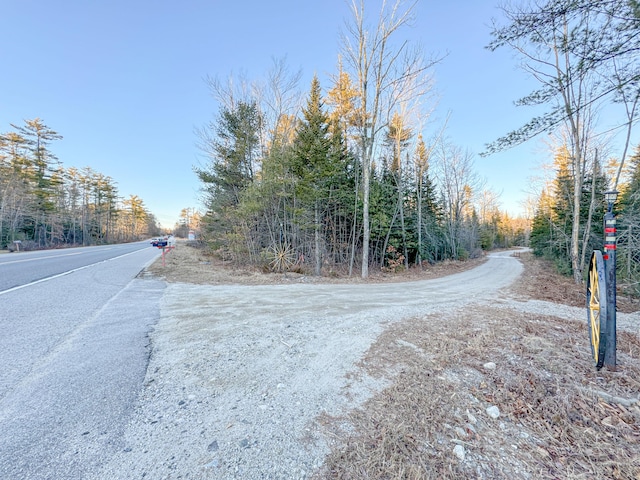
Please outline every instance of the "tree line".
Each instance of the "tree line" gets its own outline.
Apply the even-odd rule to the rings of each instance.
[[[351,272],[363,260],[363,166],[353,138],[353,95],[345,104],[345,98],[352,89],[349,75],[343,73],[324,100],[318,78],[314,77],[300,116],[283,116],[277,130],[265,131],[265,116],[256,100],[239,100],[222,108],[218,118],[204,133],[203,148],[208,155],[208,163],[195,169],[203,187],[206,212],[199,225],[211,247],[230,260],[260,265],[275,271],[308,268],[319,275],[324,268]],[[369,204],[371,265],[386,269],[398,269],[446,259],[465,259],[479,254],[481,250],[526,243],[527,221],[516,222],[500,210],[496,195],[483,190],[473,170],[471,155],[454,146],[429,144],[397,113],[389,123],[380,146],[380,154],[373,157]]]
[[[556,175],[541,194],[533,221],[531,236],[531,246],[535,254],[551,260],[559,272],[569,275],[573,274],[571,259],[571,248],[572,228],[575,223],[573,217],[573,175],[569,167],[571,163],[568,152],[563,148],[556,156],[554,164]],[[617,248],[617,283],[624,293],[637,297],[640,297],[640,147],[635,147],[635,151],[628,159],[627,165],[621,176],[618,186],[619,194],[613,208],[617,216],[618,243]],[[585,268],[592,252],[597,249],[602,250],[604,237],[603,218],[608,207],[604,193],[610,190],[611,178],[616,173],[607,174],[606,169],[597,169],[595,173],[585,175],[580,193],[579,216],[581,251],[585,257],[579,259]]]
[[[638,103],[640,99],[640,3],[635,0],[549,0],[508,6],[502,9],[507,21],[505,25],[494,24],[490,49],[508,47],[521,57],[524,68],[538,84],[538,88],[517,102],[521,105],[545,106],[547,111],[490,145],[489,152],[507,148],[546,133],[553,152],[554,178],[545,185],[539,198],[531,235],[531,244],[535,253],[552,259],[561,271],[571,275],[577,283],[582,283],[592,250],[603,248],[603,216],[607,207],[603,192],[620,191],[614,210],[618,215],[618,283],[631,294],[640,295],[640,263],[638,225],[640,210],[640,152],[637,146],[633,155],[633,134],[638,118]]]
[[[11,125],[14,130],[0,134],[0,248],[15,248],[18,241],[22,249],[37,248],[49,248],[67,245],[92,245],[132,241],[158,234],[159,229],[155,217],[146,208],[142,199],[135,195],[124,198],[119,197],[116,183],[113,179],[89,168],[64,168],[50,148],[53,142],[63,137],[50,128],[40,118],[25,120],[24,125]]]
[[[385,4],[375,27],[369,31],[363,2],[352,2],[353,21],[348,27],[338,71],[325,95],[315,76],[306,95],[296,93],[301,73],[291,73],[281,61],[276,61],[265,82],[209,79],[210,87],[220,106],[217,118],[199,131],[200,145],[206,157],[206,164],[194,167],[202,186],[205,210],[201,223],[202,232],[212,248],[231,261],[248,262],[275,271],[306,269],[319,275],[325,270],[353,273],[356,268],[367,278],[370,267],[397,270],[448,259],[464,259],[481,254],[482,249],[526,244],[528,233],[528,221],[511,218],[499,209],[498,195],[486,189],[473,168],[473,155],[448,140],[442,132],[428,136],[423,133],[430,117],[424,101],[430,97],[430,70],[440,59],[426,59],[419,48],[414,49],[398,34],[411,20],[413,6],[403,10],[402,3]]]

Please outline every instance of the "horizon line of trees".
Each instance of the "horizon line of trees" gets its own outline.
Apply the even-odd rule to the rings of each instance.
[[[378,17],[370,22],[364,0],[351,1],[352,20],[346,25],[338,68],[330,89],[323,95],[318,78],[314,77],[306,98],[297,91],[301,73],[290,73],[282,61],[276,60],[264,83],[230,78],[228,84],[209,78],[209,85],[219,105],[218,118],[197,132],[207,164],[193,168],[201,181],[205,210],[200,226],[211,247],[229,260],[263,266],[266,270],[281,271],[311,267],[315,274],[338,269],[352,273],[357,267],[365,279],[371,267],[393,270],[448,259],[462,259],[479,254],[481,250],[527,243],[528,222],[510,218],[498,209],[497,195],[485,190],[473,169],[472,154],[444,139],[442,131],[431,138],[422,134],[430,121],[431,69],[442,59],[425,57],[420,47],[400,37],[415,15],[415,3],[406,4],[400,0],[383,3]]]
[[[544,106],[546,111],[488,146],[488,152],[499,151],[548,132],[553,154],[554,178],[544,185],[539,197],[531,235],[531,245],[535,253],[553,260],[562,272],[572,275],[576,283],[583,282],[593,249],[603,249],[603,216],[607,207],[604,196],[605,191],[618,190],[620,194],[614,210],[618,216],[618,284],[625,292],[640,296],[640,146],[633,140],[640,102],[640,3],[636,0],[546,0],[542,2],[526,2],[506,4],[501,8],[508,23],[501,26],[494,22],[490,50],[507,47],[522,59],[521,67],[537,82],[537,89],[515,103],[524,106]]]
[[[212,248],[228,260],[262,266],[269,271],[311,270],[318,276],[324,270],[352,272],[363,260],[364,239],[363,210],[363,166],[359,151],[357,108],[358,96],[348,73],[341,72],[326,97],[322,96],[319,80],[314,77],[305,103],[298,112],[280,114],[274,126],[269,123],[269,111],[254,97],[236,98],[226,95],[217,119],[200,132],[201,146],[209,161],[195,170],[202,184],[206,211],[200,222],[202,234]],[[429,144],[405,116],[396,111],[382,132],[380,146],[372,157],[369,200],[370,237],[368,261],[373,268],[395,270],[451,259],[466,259],[488,249],[527,244],[529,221],[522,219],[513,219],[499,210],[497,195],[484,189],[473,170],[472,156],[458,147],[436,138]],[[225,91],[218,82],[212,85],[219,92]]]
[[[574,179],[570,169],[571,161],[567,149],[559,149],[554,160],[556,176],[542,191],[533,221],[530,244],[534,253],[552,261],[559,272],[569,276],[573,274],[571,259],[571,231],[574,224],[573,217],[573,200],[572,187]],[[628,159],[628,163],[621,175],[618,187],[619,194],[614,209],[617,219],[618,240],[617,247],[617,285],[624,293],[640,298],[640,145],[635,147],[634,152]],[[604,241],[603,218],[607,208],[604,192],[610,190],[611,175],[598,163],[594,172],[585,176],[580,194],[579,219],[581,240],[586,262],[594,250],[602,250]]]
[[[93,245],[133,241],[159,234],[160,230],[154,215],[147,210],[142,199],[134,194],[125,199],[119,196],[116,181],[90,168],[64,168],[50,148],[51,143],[63,137],[50,128],[40,119],[24,120],[24,125],[9,124],[14,130],[0,134],[0,249],[11,247],[17,242],[21,242],[21,249],[51,248],[61,246]]]

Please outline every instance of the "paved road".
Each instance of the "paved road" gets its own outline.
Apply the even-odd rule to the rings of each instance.
[[[142,249],[149,250],[149,242],[137,242],[133,243],[114,245],[76,248],[14,253],[0,255],[0,293],[6,290],[47,278],[63,274],[120,256],[127,255]]]
[[[148,361],[148,333],[159,317],[159,302],[165,287],[164,281],[134,279],[142,268],[159,255],[159,251],[144,243],[110,247],[99,247],[62,251],[0,255],[0,277],[3,282],[0,294],[0,441],[0,479],[80,479],[86,477],[85,472],[109,457],[119,447],[119,439],[144,378]],[[14,279],[7,283],[5,274],[10,271]]]

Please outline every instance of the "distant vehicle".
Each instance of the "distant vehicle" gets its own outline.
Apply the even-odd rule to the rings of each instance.
[[[167,246],[172,247],[176,246],[175,245],[175,239],[173,235],[170,234],[163,237],[152,238],[151,241],[151,245],[155,247],[162,248]]]

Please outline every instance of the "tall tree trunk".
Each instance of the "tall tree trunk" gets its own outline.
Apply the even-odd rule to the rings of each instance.
[[[363,156],[363,241],[362,264],[361,274],[362,278],[367,278],[369,275],[369,255],[370,231],[369,210],[370,182],[371,172],[370,153],[365,153]],[[364,141],[363,144],[364,151],[370,152]],[[364,139],[367,138],[365,133]]]
[[[321,248],[320,233],[320,225],[319,200],[316,200],[314,207],[314,232],[315,254],[315,276],[321,276],[322,261]]]
[[[582,272],[580,268],[580,250],[579,245],[580,235],[580,205],[582,181],[581,182],[582,177],[577,170],[574,177],[573,208],[573,216],[571,242],[571,257],[574,282],[579,285],[582,281]],[[579,169],[581,168],[578,164],[575,168]]]
[[[592,175],[591,194],[588,216],[585,226],[582,241],[582,246],[580,262],[580,272],[583,272],[585,268],[587,250],[589,243],[588,241],[591,233],[591,225],[596,203],[596,176],[599,169],[598,166],[598,151],[596,149]]]
[[[400,218],[401,226],[401,234],[403,242],[403,247],[404,263],[405,269],[409,269],[408,258],[408,252],[406,235],[406,231],[404,217],[404,205],[402,191],[400,187],[398,189],[398,206]]]
[[[351,276],[353,272],[353,268],[355,259],[357,240],[357,235],[358,227],[357,223],[358,213],[359,180],[360,176],[359,175],[358,162],[354,159],[355,176],[354,199],[353,219],[351,231],[351,248],[349,264],[349,276]]]
[[[385,256],[388,245],[390,234],[396,219],[398,215],[398,210],[397,205],[395,211],[394,209],[394,214],[391,221],[384,240],[383,247],[381,253],[380,266],[382,267],[384,266]]]
[[[418,175],[418,182],[416,191],[417,195],[416,209],[417,211],[417,225],[418,243],[417,247],[415,264],[421,267],[422,265],[422,259],[421,255],[422,247],[422,186],[422,175]]]

